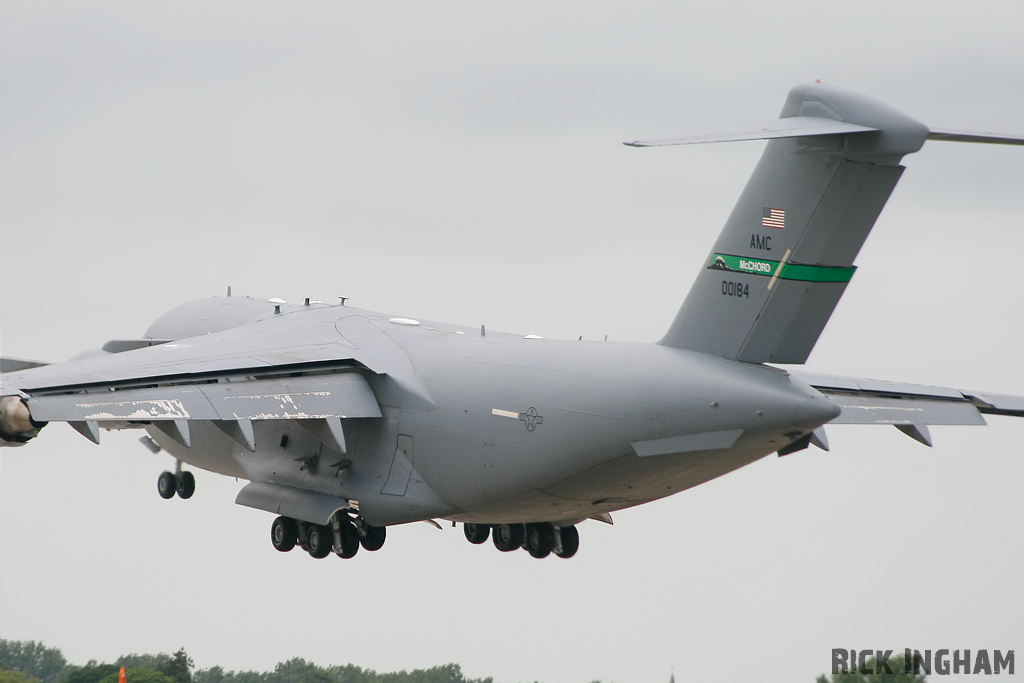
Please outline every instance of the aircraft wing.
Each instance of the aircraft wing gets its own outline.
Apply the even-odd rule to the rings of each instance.
[[[829,423],[836,424],[948,425],[962,425],[985,424],[983,414],[991,414],[1024,417],[1024,397],[869,379],[790,371],[792,375],[809,384],[826,395],[842,408],[842,413]]]
[[[97,427],[129,422],[154,422],[163,427],[175,422],[178,439],[187,440],[187,420],[249,421],[253,420],[381,417],[380,408],[365,376],[375,372],[357,360],[358,349],[335,331],[333,319],[319,329],[277,330],[257,324],[244,330],[231,330],[90,358],[18,370],[0,375],[0,393],[6,409],[15,410],[17,397],[28,406],[33,424],[65,420],[93,441],[98,440]],[[384,369],[390,365],[364,352],[374,366]]]

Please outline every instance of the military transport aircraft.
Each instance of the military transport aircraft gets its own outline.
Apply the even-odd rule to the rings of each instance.
[[[767,456],[827,445],[823,424],[887,424],[930,446],[929,424],[984,424],[983,413],[1024,417],[1024,398],[881,381],[807,374],[770,365],[804,363],[854,273],[853,262],[904,169],[899,162],[930,139],[1022,145],[1024,137],[932,129],[872,98],[815,82],[791,89],[778,120],[705,134],[626,144],[644,146],[768,139],[763,155],[669,330],[658,343],[561,341],[401,317],[308,300],[299,304],[229,295],[185,303],[161,316],[140,339],[114,340],[67,363],[48,364],[5,358],[0,374],[0,446],[20,446],[34,438],[48,422],[63,421],[97,444],[101,429],[145,429],[144,442],[173,454],[179,465],[157,479],[160,496],[190,498],[196,482],[184,464],[247,480],[235,502],[273,513],[271,544],[282,552],[299,545],[315,558],[381,548],[387,525],[443,519],[462,523],[469,542],[492,541],[502,552],[523,548],[535,557],[574,555],[579,547],[576,523],[684,491]]]

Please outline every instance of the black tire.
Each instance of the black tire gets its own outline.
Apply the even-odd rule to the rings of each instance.
[[[378,527],[366,525],[366,535],[360,538],[359,540],[363,548],[368,551],[376,551],[383,547],[386,539],[386,527]]]
[[[319,559],[327,557],[332,550],[333,540],[333,533],[331,529],[325,526],[310,523],[307,527],[306,537],[309,556]]]
[[[177,493],[180,498],[184,499],[188,499],[195,493],[195,482],[194,475],[188,471],[184,471],[177,479]]]
[[[344,559],[350,559],[356,555],[360,547],[360,540],[358,532],[355,526],[352,522],[345,520],[340,523],[341,549],[338,555]]]
[[[176,493],[178,484],[174,473],[167,471],[160,473],[158,480],[158,492],[162,499],[171,499]]]
[[[487,541],[490,534],[490,526],[485,524],[464,523],[464,532],[467,539],[470,543],[477,544],[482,544]]]
[[[547,557],[552,551],[555,545],[555,531],[553,526],[549,523],[537,523],[527,525],[526,538],[526,542],[525,546],[530,555],[535,558],[541,559]]]
[[[295,520],[287,517],[280,516],[273,521],[271,529],[271,539],[273,547],[280,552],[288,552],[294,548],[298,539],[298,529]]]
[[[578,531],[575,526],[567,526],[559,529],[558,532],[561,538],[561,546],[555,548],[554,552],[556,556],[567,559],[573,557],[579,549],[579,536]]]
[[[525,535],[525,527],[521,524],[501,524],[493,527],[493,532],[492,536],[495,547],[502,552],[510,552],[515,550],[522,546]]]

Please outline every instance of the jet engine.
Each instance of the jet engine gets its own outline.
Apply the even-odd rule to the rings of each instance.
[[[0,446],[20,446],[38,435],[40,429],[48,423],[40,422],[33,419],[25,402],[18,396],[2,396],[0,400]]]

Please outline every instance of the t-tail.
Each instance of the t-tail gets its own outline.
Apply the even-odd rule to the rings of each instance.
[[[680,310],[660,344],[697,351],[746,362],[804,363],[855,272],[854,260],[905,168],[899,164],[904,155],[918,151],[927,139],[1024,145],[1024,137],[932,129],[878,100],[836,87],[813,83],[792,88],[778,120],[701,134],[626,144],[639,147],[762,139],[770,141]]]

